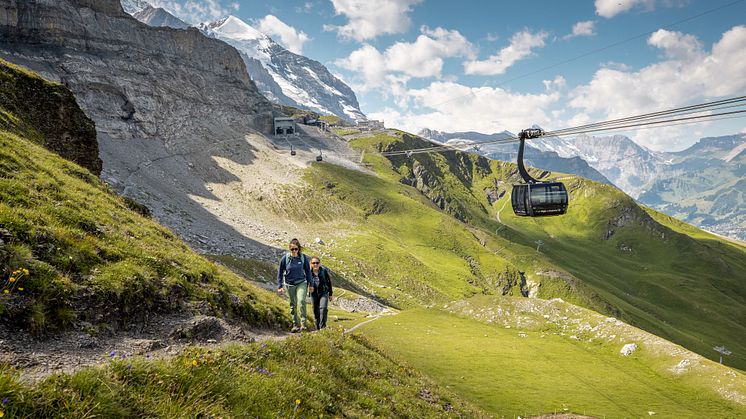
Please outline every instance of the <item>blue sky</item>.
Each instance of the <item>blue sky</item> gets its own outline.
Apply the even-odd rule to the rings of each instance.
[[[255,2],[223,0],[161,0],[153,1],[191,23],[233,14],[268,34],[287,48],[321,62],[356,90],[362,109],[370,118],[384,119],[387,125],[415,132],[424,127],[448,131],[515,132],[533,124],[555,129],[732,96],[746,95],[746,1],[720,0],[633,0],[541,1],[329,0]],[[657,150],[679,150],[706,136],[731,134],[746,131],[746,119],[732,119],[704,124],[625,132],[638,143]],[[615,47],[609,45],[643,35]],[[607,48],[579,59],[581,54]]]

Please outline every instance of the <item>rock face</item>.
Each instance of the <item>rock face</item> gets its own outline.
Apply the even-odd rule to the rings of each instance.
[[[81,110],[69,90],[60,85],[51,83],[0,59],[0,106],[22,121],[32,121],[33,127],[40,135],[35,139],[50,150],[86,168],[95,174],[100,175],[102,167],[94,123]],[[26,133],[30,127],[15,125],[10,119],[0,118],[0,128],[13,132]]]
[[[210,236],[233,247],[245,244],[252,249],[270,250],[241,235],[202,206],[195,198],[216,199],[207,184],[211,182],[227,182],[233,179],[221,166],[221,160],[245,164],[254,158],[254,149],[247,142],[245,135],[271,131],[271,105],[259,92],[247,73],[245,64],[236,50],[223,42],[205,36],[197,29],[156,28],[145,25],[124,12],[118,0],[0,0],[0,57],[38,72],[48,79],[62,83],[73,92],[81,108],[95,121],[103,167],[101,177],[119,192],[147,206],[158,221],[178,232],[198,250],[207,251],[194,239],[197,235]]]
[[[222,43],[203,36],[196,30],[180,30],[147,27],[125,13],[117,1],[59,0],[44,2],[0,0],[0,15],[0,53],[10,61],[19,63],[61,82],[73,90],[82,107],[96,122],[99,131],[120,138],[173,138],[198,132],[208,135],[210,127],[203,122],[207,120],[223,126],[236,125],[240,131],[256,127],[258,117],[268,117],[269,105],[257,91],[245,70],[244,64],[235,50]]]

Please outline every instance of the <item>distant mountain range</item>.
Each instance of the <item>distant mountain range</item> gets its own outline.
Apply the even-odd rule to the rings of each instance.
[[[603,183],[612,184],[611,181],[581,158],[576,156],[566,157],[560,156],[556,151],[545,151],[531,145],[527,144],[524,153],[524,161],[530,166],[559,172],[576,174],[583,177]],[[450,133],[424,129],[417,135],[444,144],[454,144],[472,143],[476,145],[512,137],[515,135],[507,131],[491,134],[484,134],[471,131]],[[509,161],[516,162],[518,150],[518,143],[510,144],[487,144],[479,146],[479,153],[493,160]]]
[[[549,170],[576,174],[593,180],[613,184],[640,202],[667,214],[716,233],[746,241],[746,135],[738,134],[724,137],[704,138],[686,150],[672,153],[656,152],[639,145],[627,137],[618,135],[603,137],[583,135],[573,138],[544,137],[527,141],[525,162],[529,165]],[[447,133],[426,129],[420,132],[421,136],[438,142],[455,144],[466,142],[480,143],[515,136],[509,132],[490,134],[471,132]],[[492,159],[514,161],[517,156],[517,143],[480,146],[480,153]]]
[[[205,35],[222,40],[237,49],[245,63],[249,74],[261,93],[271,101],[280,104],[308,110],[323,114],[335,115],[349,122],[353,122],[367,119],[360,108],[354,91],[331,73],[323,64],[301,55],[290,52],[266,35],[235,16],[229,16],[218,21],[201,23],[197,26]],[[139,20],[151,26],[166,26],[176,28],[188,28],[190,25],[177,18],[162,8],[154,7],[145,0],[122,0],[123,9]]]

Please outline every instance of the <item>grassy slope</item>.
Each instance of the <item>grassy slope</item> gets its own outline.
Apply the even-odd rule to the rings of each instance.
[[[254,326],[287,326],[287,303],[195,253],[166,229],[133,210],[137,205],[113,194],[103,182],[84,169],[35,144],[44,142],[32,121],[27,121],[2,107],[3,123],[14,124],[10,133],[6,125],[0,132],[0,283],[9,293],[0,292],[0,319],[17,334],[77,326],[83,321],[102,327],[141,321],[140,316],[188,308],[192,302],[211,307],[217,314],[240,319]],[[56,375],[33,385],[24,382],[11,366],[0,364],[0,417],[156,417],[333,416],[395,415],[400,417],[485,416],[482,412],[408,368],[390,360],[362,339],[331,331],[262,345],[234,346],[212,351],[193,347],[168,360],[114,358],[105,368],[86,368],[73,375]],[[274,268],[266,263],[249,262],[239,267],[253,280],[274,276]],[[86,325],[85,332],[95,333]]]
[[[0,251],[0,277],[7,280],[11,272],[19,268],[29,269],[29,276],[20,279],[11,293],[0,297],[0,311],[5,319],[37,331],[69,326],[76,321],[118,324],[136,320],[145,313],[179,310],[188,301],[206,301],[221,313],[238,317],[258,326],[279,326],[286,322],[281,302],[270,294],[248,284],[243,279],[195,254],[169,231],[128,208],[124,200],[110,191],[103,182],[80,167],[61,158],[22,137],[0,131],[0,228],[7,232],[6,244]],[[239,301],[231,301],[231,295],[239,296]]]
[[[746,303],[746,250],[712,237],[688,236],[693,228],[683,229],[656,213],[654,218],[614,187],[572,177],[565,181],[571,192],[571,206],[567,216],[542,219],[515,218],[508,202],[509,193],[490,207],[482,190],[498,181],[499,190],[508,192],[517,175],[513,163],[489,162],[489,173],[475,157],[457,153],[417,155],[413,158],[441,182],[437,190],[468,225],[446,215],[415,189],[398,181],[412,172],[412,161],[404,158],[387,160],[374,152],[383,149],[405,148],[418,145],[403,135],[381,135],[353,140],[351,145],[368,150],[366,161],[378,173],[376,177],[326,164],[315,165],[306,176],[318,201],[336,209],[347,204],[347,215],[330,222],[300,213],[296,217],[318,232],[335,238],[334,245],[316,248],[326,257],[325,263],[344,275],[357,290],[403,308],[461,299],[479,293],[501,293],[504,285],[517,282],[518,272],[524,272],[529,281],[540,284],[536,295],[545,298],[557,297],[618,317],[715,359],[714,346],[724,345],[734,352],[728,363],[746,369]],[[519,296],[518,287],[513,286],[507,294]],[[544,241],[540,252],[536,252],[536,240]],[[609,229],[615,230],[610,239],[603,239]],[[612,225],[627,214],[622,226]],[[504,225],[495,221],[499,210]]]
[[[449,388],[497,416],[504,417],[528,416],[554,412],[571,412],[599,417],[642,417],[653,411],[657,417],[739,417],[746,414],[746,406],[723,399],[722,395],[731,391],[746,392],[746,376],[706,360],[692,361],[682,374],[670,370],[680,362],[686,354],[662,355],[638,340],[641,349],[628,358],[620,356],[619,351],[625,341],[615,335],[592,339],[580,333],[571,338],[565,328],[558,326],[564,312],[562,303],[554,304],[557,314],[548,311],[526,312],[505,301],[481,297],[469,304],[460,316],[433,309],[411,310],[364,325],[360,330],[393,356],[407,362]],[[577,327],[577,323],[586,322],[590,325],[605,322],[601,316],[588,312],[565,323]],[[540,312],[550,312],[558,321],[557,325],[543,319]],[[492,313],[479,321],[473,319],[486,311]],[[518,318],[522,321],[522,327],[515,326]],[[501,318],[496,312],[508,313]],[[507,318],[506,325],[498,323]]]
[[[281,342],[226,347],[218,351],[193,348],[172,359],[155,361],[140,358],[112,361],[105,367],[87,369],[75,374],[52,377],[32,387],[22,383],[11,374],[0,369],[0,396],[10,400],[3,408],[9,417],[243,417],[361,417],[365,416],[428,417],[485,417],[485,413],[410,368],[401,366],[369,344],[366,339],[330,331],[301,337],[293,337]]]
[[[171,232],[135,211],[143,208],[114,194],[102,181],[85,169],[64,159],[40,146],[47,143],[44,132],[70,136],[61,146],[74,156],[78,146],[96,149],[93,124],[78,107],[72,94],[61,85],[44,80],[36,74],[0,60],[0,69],[5,87],[0,98],[0,260],[0,320],[7,326],[41,333],[70,326],[85,321],[96,327],[115,327],[140,320],[144,316],[188,308],[191,302],[205,303],[220,315],[242,319],[256,326],[279,327],[287,323],[282,302],[271,294],[248,284],[243,279],[195,254]],[[59,114],[54,130],[49,127],[50,121],[38,115],[44,107],[56,106]]]

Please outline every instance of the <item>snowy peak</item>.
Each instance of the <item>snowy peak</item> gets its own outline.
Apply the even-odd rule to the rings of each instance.
[[[145,0],[121,0],[120,2],[124,11],[129,14],[132,15],[145,9],[152,6],[149,2]]]
[[[254,28],[235,16],[230,15],[230,16],[211,23],[205,23],[204,25],[209,29],[222,36],[236,40],[260,40],[269,39],[268,36]]]
[[[330,73],[326,67],[320,63],[304,56],[292,53],[277,43],[268,36],[235,16],[229,16],[214,22],[204,22],[197,27],[208,36],[220,39],[235,47],[241,54],[252,79],[263,94],[273,102],[308,110],[323,114],[335,115],[347,121],[366,120],[365,116],[360,110],[355,94],[346,84]]]
[[[156,8],[149,5],[145,8],[131,15],[140,21],[154,27],[168,27],[180,29],[187,29],[190,25],[172,15],[162,8]]]

